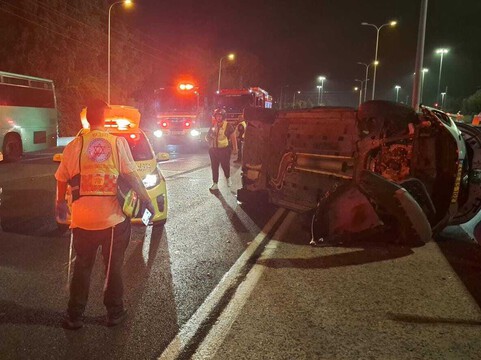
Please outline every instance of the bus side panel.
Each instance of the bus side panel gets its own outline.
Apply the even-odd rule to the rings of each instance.
[[[21,135],[23,151],[28,152],[46,149],[57,145],[57,113],[56,109],[26,107],[0,106],[0,147],[3,143],[3,139],[6,133],[11,132],[15,132]]]

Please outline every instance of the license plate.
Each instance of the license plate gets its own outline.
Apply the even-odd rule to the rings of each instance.
[[[174,135],[183,135],[184,132],[182,131],[171,131],[171,134]]]

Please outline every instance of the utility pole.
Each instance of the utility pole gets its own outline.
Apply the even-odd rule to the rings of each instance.
[[[418,112],[420,101],[420,91],[422,74],[424,53],[425,38],[428,4],[428,0],[422,0],[421,4],[420,17],[418,32],[418,38],[416,58],[415,67],[415,71],[413,88],[412,99],[412,107]]]

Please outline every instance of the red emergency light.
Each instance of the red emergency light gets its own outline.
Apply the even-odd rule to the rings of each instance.
[[[179,90],[184,91],[189,91],[194,89],[194,85],[190,83],[180,83],[178,86]]]

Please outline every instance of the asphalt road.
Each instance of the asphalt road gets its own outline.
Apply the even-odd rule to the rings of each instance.
[[[57,231],[54,216],[55,183],[53,175],[57,165],[51,161],[51,152],[31,155],[17,164],[0,164],[0,182],[3,192],[0,216],[4,231],[0,231],[0,359],[150,359],[158,357],[250,243],[259,233],[275,209],[269,208],[246,209],[237,204],[234,190],[240,181],[239,169],[234,167],[234,186],[229,189],[221,177],[219,194],[213,195],[208,191],[211,181],[208,155],[201,149],[197,154],[175,153],[170,161],[160,164],[167,181],[169,208],[169,218],[163,230],[134,226],[124,265],[125,297],[129,317],[126,323],[116,328],[106,328],[105,323],[105,310],[102,304],[103,265],[99,256],[92,275],[91,291],[86,314],[86,327],[76,332],[64,330],[61,326],[68,297],[66,289],[69,242],[69,233],[62,234]]]
[[[202,148],[198,153],[173,153],[170,161],[160,164],[167,181],[169,202],[169,218],[163,230],[135,226],[124,266],[126,303],[130,314],[127,322],[116,328],[106,328],[102,300],[103,266],[99,257],[94,270],[85,328],[75,333],[62,329],[61,324],[67,300],[66,283],[69,235],[58,233],[53,218],[54,180],[52,175],[57,165],[50,162],[51,154],[37,154],[17,164],[0,164],[0,183],[4,192],[0,215],[2,226],[9,229],[0,233],[0,359],[157,359],[174,359],[168,354],[177,354],[179,359],[385,359],[480,359],[481,353],[478,337],[481,321],[481,248],[458,227],[450,228],[429,244],[395,244],[390,233],[359,240],[349,240],[320,247],[309,247],[309,218],[290,213],[276,221],[276,227],[254,256],[244,259],[246,266],[238,273],[232,271],[276,216],[272,207],[249,209],[236,203],[235,190],[239,185],[239,169],[233,166],[235,184],[230,190],[221,179],[218,195],[209,193],[210,179],[209,160]],[[226,290],[226,296],[214,296],[228,282],[236,285]],[[215,311],[198,315],[210,301]],[[187,334],[186,329],[193,328],[195,334]]]

